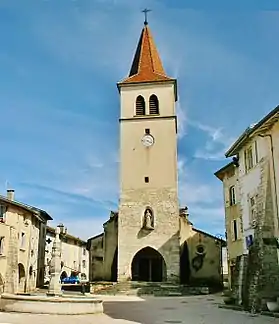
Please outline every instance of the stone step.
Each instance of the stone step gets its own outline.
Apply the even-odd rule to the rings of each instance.
[[[93,285],[92,290],[94,294],[106,294],[117,295],[115,294],[124,295],[143,295],[166,296],[173,296],[194,295],[209,294],[209,287],[194,287],[182,285],[176,285],[172,283],[133,282],[121,282],[114,284],[109,285],[107,284],[102,286],[97,284]]]

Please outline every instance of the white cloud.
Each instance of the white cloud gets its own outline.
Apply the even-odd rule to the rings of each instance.
[[[223,127],[215,127],[191,120],[188,120],[188,124],[193,127],[205,133],[208,137],[205,142],[204,147],[195,149],[194,157],[196,158],[208,160],[221,160],[225,159],[225,152],[229,146],[233,143],[235,139],[227,134]]]
[[[187,133],[187,121],[186,108],[181,106],[180,101],[178,101],[176,105],[177,114],[178,138],[180,141]]]

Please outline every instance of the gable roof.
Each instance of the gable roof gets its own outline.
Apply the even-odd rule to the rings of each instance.
[[[74,241],[77,241],[83,245],[86,245],[87,242],[83,240],[78,237],[72,235],[68,233],[66,233],[65,236],[65,238],[70,239]],[[47,234],[50,233],[54,235],[55,235],[56,231],[57,230],[53,227],[49,226],[47,226],[46,230]]]
[[[235,163],[232,161],[230,162],[214,173],[214,174],[218,179],[222,181],[225,174],[229,169],[235,168]]]
[[[46,221],[50,220],[53,220],[51,216],[45,211],[36,207],[25,204],[14,200],[8,199],[7,197],[0,195],[0,202],[4,202],[5,204],[9,204],[22,209],[31,213],[35,216],[41,220],[40,218],[44,218],[42,219]]]
[[[214,239],[220,242],[222,242],[222,244],[226,244],[226,240],[223,239],[213,235],[205,232],[196,228],[193,227],[192,229],[197,232],[204,235]]]
[[[251,137],[260,133],[261,132],[265,132],[271,128],[279,119],[279,104],[278,106],[274,108],[271,112],[264,117],[257,123],[248,127],[232,145],[225,154],[226,157],[230,157],[236,155],[239,151],[247,142]]]

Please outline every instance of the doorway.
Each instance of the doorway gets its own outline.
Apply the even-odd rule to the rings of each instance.
[[[132,264],[132,280],[135,281],[156,282],[160,282],[164,281],[164,275],[166,267],[165,262],[161,254],[156,250],[150,247],[146,247],[141,250],[134,256]]]

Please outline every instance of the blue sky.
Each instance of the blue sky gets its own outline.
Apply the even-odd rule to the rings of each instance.
[[[118,136],[119,98],[116,83],[128,74],[143,23],[142,9],[149,6],[153,10],[149,15],[150,26],[166,70],[169,75],[178,78],[179,100],[177,107],[179,119],[179,188],[181,206],[188,205],[191,219],[196,227],[214,234],[224,232],[224,218],[222,185],[212,174],[225,164],[224,151],[247,126],[259,120],[278,104],[279,72],[279,11],[278,1],[228,1],[110,0],[47,0],[21,1],[1,0],[0,5],[0,111],[1,115],[0,142],[1,151],[0,192],[5,195],[6,181],[15,189],[16,199],[46,210],[54,217],[53,225],[63,221],[71,233],[85,239],[99,233],[111,210],[116,210],[118,201]]]

